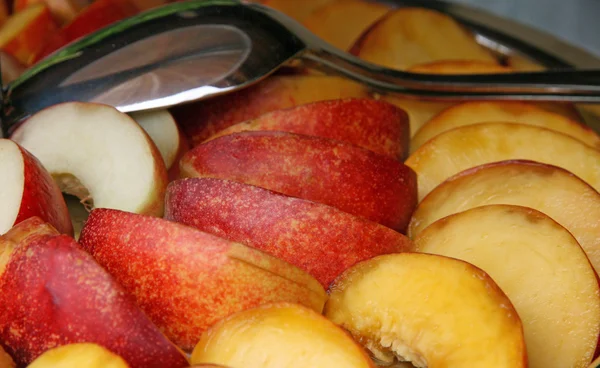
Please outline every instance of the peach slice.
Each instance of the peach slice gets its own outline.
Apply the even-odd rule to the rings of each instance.
[[[74,344],[69,344],[50,349],[45,352],[33,361],[27,368],[129,368],[129,366],[122,358],[103,347],[97,344],[91,343],[78,343]]]
[[[600,151],[564,134],[540,127],[513,123],[483,123],[456,128],[436,136],[420,147],[407,159],[406,164],[418,173],[419,202],[437,186],[452,175],[469,168],[487,163],[515,159],[531,160],[558,166],[570,171],[598,190],[600,189]]]
[[[452,18],[434,10],[414,7],[405,7],[393,11],[389,13],[366,31],[352,48],[352,52],[361,58],[373,63],[392,68],[404,70],[414,65],[443,60],[468,60],[472,61],[497,62],[493,54],[477,43],[472,35]]]
[[[436,115],[447,108],[454,105],[457,102],[443,101],[438,101],[423,99],[419,99],[407,96],[403,96],[392,94],[380,96],[380,99],[396,106],[404,110],[409,117],[410,131],[411,136],[414,136],[419,129],[422,126]]]
[[[285,14],[299,22],[301,22],[311,14],[316,9],[332,1],[333,0],[263,0],[262,4],[275,9]]]
[[[326,297],[325,291],[313,277],[287,263],[256,250],[180,224],[158,218],[107,209],[97,209],[92,211],[81,233],[80,243],[135,299],[137,304],[171,340],[186,351],[191,351],[200,338],[204,330],[220,319],[239,311],[272,302],[285,301],[303,304],[321,313]]]
[[[591,129],[562,115],[546,111],[534,105],[521,102],[492,101],[488,102],[465,102],[449,108],[437,115],[418,130],[411,142],[411,150],[414,151],[430,139],[444,132],[461,126],[489,122],[501,122],[518,123],[544,127],[571,136],[592,147],[600,150],[600,136]]]
[[[263,115],[255,119],[234,125],[212,136],[209,140],[222,136],[243,131],[267,131],[275,130],[334,139],[345,141],[370,150],[376,153],[402,161],[406,158],[410,137],[408,116],[404,111],[387,102],[368,99],[356,99],[350,98],[315,102],[287,109],[277,110]]]
[[[341,275],[331,287],[329,300],[325,308],[325,316],[347,330],[384,364],[389,365],[396,359],[400,361],[409,361],[416,367],[453,367],[458,368],[527,367],[527,357],[521,321],[509,299],[485,272],[468,263],[444,256],[414,253],[402,253],[376,257],[353,266]]]
[[[416,178],[413,171],[402,163],[348,143],[325,138],[274,131],[237,133],[218,138],[197,146],[184,155],[180,162],[181,174],[186,177],[209,177],[234,180],[279,192],[291,196],[303,198],[332,206],[357,216],[361,216],[401,232],[405,231],[412,212],[416,206]]]
[[[344,331],[333,323],[314,311],[298,305],[286,303],[266,305],[237,313],[217,323],[205,332],[193,351],[191,360],[193,364],[200,363],[211,363],[224,364],[236,368],[320,368],[341,367],[348,368],[375,368],[366,352]]]
[[[414,239],[415,251],[446,256],[466,261],[484,270],[506,294],[514,305],[522,321],[530,368],[553,368],[572,367],[585,368],[592,359],[597,346],[600,329],[600,290],[594,269],[575,238],[563,227],[546,215],[530,208],[508,205],[490,205],[475,208],[443,218],[430,225]]]
[[[0,29],[0,48],[14,57],[21,63],[25,65],[31,65],[36,57],[42,50],[45,43],[49,41],[51,36],[59,30],[48,7],[43,4],[35,4],[19,12],[14,14],[4,23]]]
[[[232,125],[256,118],[265,113],[317,101],[355,97],[364,98],[369,98],[368,89],[360,84],[340,77],[328,76],[286,75],[282,76],[273,76],[253,86],[237,92],[209,99],[209,100],[176,107],[171,110],[184,133],[194,147],[218,132]]]
[[[0,139],[0,172],[3,178],[3,182],[0,189],[0,234],[4,234],[15,225],[26,219],[36,216],[50,223],[62,233],[73,236],[73,228],[67,207],[59,188],[41,162],[26,150],[10,139]]]
[[[511,204],[533,208],[549,216],[567,229],[577,240],[587,254],[594,268],[600,273],[600,227],[597,222],[600,217],[600,194],[577,176],[559,167],[529,161],[503,161],[479,166],[464,171],[446,180],[425,197],[413,214],[408,231],[409,237],[414,238],[429,225],[444,217],[476,207],[491,204]]]
[[[2,308],[0,315],[0,341],[19,367],[29,364],[50,348],[73,343],[96,343],[119,355],[133,368],[182,368],[188,365],[186,358],[157,328],[135,304],[133,300],[107,272],[69,236],[58,234],[38,219],[32,218],[15,226],[10,232],[10,236],[0,236],[0,304]]]
[[[162,216],[164,192],[167,184],[167,175],[165,165],[156,146],[145,132],[133,119],[110,106],[90,103],[70,102],[49,107],[35,114],[16,129],[11,138],[35,155],[54,177],[62,191],[75,195],[91,206],[121,209],[133,212]]]
[[[314,276],[326,288],[345,269],[360,261],[377,255],[403,251],[409,248],[408,239],[401,234],[375,223],[322,204],[283,195],[265,189],[231,181],[207,178],[181,179],[171,183],[167,189],[165,218],[186,224],[222,237],[254,247],[299,267]]]
[[[361,0],[335,0],[317,8],[305,18],[303,24],[312,32],[327,42],[340,49],[348,51],[352,46],[365,30],[391,10],[390,6],[380,3]]]

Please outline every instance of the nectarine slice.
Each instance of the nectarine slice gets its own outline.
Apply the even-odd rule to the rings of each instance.
[[[495,368],[506,367],[527,367],[527,359],[521,321],[511,302],[491,278],[482,270],[466,262],[442,256],[416,253],[402,253],[376,257],[353,266],[341,275],[331,287],[330,296],[325,308],[325,316],[346,329],[381,361],[388,365],[396,360],[412,362],[415,367]]]
[[[277,110],[263,115],[255,119],[234,125],[221,131],[209,138],[211,140],[221,136],[244,131],[284,131],[293,133],[317,136],[345,141],[370,150],[376,153],[402,161],[406,158],[410,137],[408,115],[402,110],[387,102],[368,99],[357,99],[351,98],[315,102],[291,108]]]
[[[20,62],[25,65],[30,65],[35,60],[36,56],[42,49],[51,36],[59,30],[52,17],[50,10],[43,4],[35,4],[19,12],[14,14],[6,20],[0,29],[0,48],[13,56]]]
[[[475,208],[440,219],[426,228],[414,239],[415,251],[446,256],[466,261],[484,270],[508,296],[522,320],[530,368],[560,368],[564,367],[585,368],[593,358],[600,332],[600,290],[594,269],[575,238],[563,227],[549,217],[538,211],[526,207],[507,205],[490,205]]]
[[[76,196],[94,207],[114,208],[134,212],[162,216],[164,191],[167,183],[167,175],[165,165],[160,153],[148,135],[133,119],[110,106],[90,103],[68,102],[47,108],[35,114],[18,127],[12,135],[12,139],[34,154],[54,177],[62,191]]]
[[[216,235],[254,247],[299,267],[314,276],[326,288],[345,269],[360,261],[377,255],[403,251],[409,248],[408,239],[401,234],[381,225],[322,204],[297,198],[290,197],[261,188],[232,181],[209,178],[192,178],[174,181],[167,188],[165,218],[186,224]]]
[[[284,301],[304,304],[320,313],[326,298],[325,291],[314,278],[294,266],[252,248],[167,220],[110,209],[97,209],[92,211],[81,233],[80,241],[83,247],[133,296],[140,307],[165,333],[172,341],[186,351],[191,351],[205,329],[230,314],[266,303]]]
[[[184,155],[180,162],[181,175],[185,177],[209,177],[232,180],[258,186],[285,194],[314,201],[335,207],[354,215],[363,217],[401,232],[405,231],[417,199],[415,174],[410,168],[395,160],[345,142],[325,138],[275,131],[237,133],[220,137],[195,147]]]
[[[600,190],[600,151],[564,134],[540,127],[513,123],[483,123],[456,128],[438,135],[420,147],[406,160],[406,164],[417,172],[419,200],[421,200],[438,185],[451,176],[468,168],[492,162],[515,159],[531,160],[562,167],[578,176],[597,190]]]
[[[362,0],[335,0],[315,9],[304,19],[303,24],[312,32],[330,44],[342,50],[349,50],[356,41],[365,30],[392,9],[388,5],[381,3]]]
[[[472,34],[450,17],[433,10],[415,7],[404,7],[391,12],[376,23],[366,31],[352,48],[352,52],[361,58],[373,63],[396,69],[406,69],[414,65],[433,61],[446,60],[463,60],[496,62],[494,55],[476,42]]]
[[[575,237],[586,253],[595,269],[600,273],[600,227],[597,222],[600,217],[600,193],[572,173],[555,166],[528,161],[505,161],[477,166],[459,173],[438,186],[423,199],[413,214],[408,231],[409,237],[414,238],[429,225],[444,217],[476,207],[491,204],[511,204],[533,208],[549,216],[567,229]]]
[[[238,92],[212,98],[208,100],[176,107],[171,110],[185,135],[189,139],[193,146],[199,144],[216,133],[232,125],[256,118],[265,113],[317,101],[355,97],[364,98],[369,98],[368,89],[363,85],[344,78],[329,76],[284,75],[270,77],[255,85]]]
[[[411,151],[414,151],[430,139],[444,132],[461,126],[489,122],[499,122],[518,123],[543,127],[571,136],[592,147],[600,150],[600,136],[590,128],[559,114],[550,112],[531,104],[520,102],[491,101],[487,102],[465,102],[449,108],[441,112],[419,129],[411,141]]]
[[[262,306],[237,313],[218,322],[205,332],[193,351],[191,359],[192,363],[212,363],[223,364],[236,368],[329,368],[333,367],[346,368],[374,368],[375,366],[364,350],[342,329],[318,313],[296,304],[279,303]]]
[[[38,159],[12,140],[6,139],[0,139],[0,170],[3,180],[0,190],[0,234],[5,233],[14,225],[33,216],[37,216],[50,223],[62,233],[73,236],[73,228],[67,207],[61,192],[51,176]]]
[[[122,358],[103,347],[97,344],[91,343],[78,343],[74,344],[69,344],[50,349],[45,352],[33,361],[27,368],[129,368],[129,366]]]

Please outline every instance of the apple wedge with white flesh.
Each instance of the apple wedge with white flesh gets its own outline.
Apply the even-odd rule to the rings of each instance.
[[[446,131],[462,126],[481,123],[492,122],[518,123],[543,127],[568,135],[596,149],[600,149],[600,136],[589,127],[559,114],[547,111],[530,103],[501,101],[489,101],[485,102],[465,102],[446,109],[429,121],[418,130],[411,141],[411,151],[414,151],[430,139]]]
[[[90,207],[99,208],[111,208],[138,213],[159,216],[163,214],[163,202],[167,179],[166,167],[158,149],[147,134],[132,118],[110,106],[91,103],[69,102],[47,108],[35,114],[17,128],[11,138],[28,150],[41,161],[45,168],[51,173],[63,192],[77,196]]]
[[[490,277],[482,270],[466,262],[442,256],[417,253],[401,253],[375,257],[357,264],[343,273],[330,288],[330,296],[325,308],[325,316],[348,331],[380,360],[387,366],[396,360],[409,361],[416,367],[491,368],[509,368],[527,367],[527,356],[521,320],[509,299]]]
[[[528,160],[555,165],[572,172],[597,190],[600,190],[600,151],[593,148],[567,135],[544,128],[528,125],[512,123],[483,123],[459,127],[443,133],[430,140],[419,148],[406,160],[406,164],[417,173],[419,201],[449,177],[469,168],[488,163],[507,160]]]
[[[113,353],[107,349],[97,344],[91,343],[73,343],[49,349],[33,361],[27,368],[131,368],[120,356]]]
[[[343,330],[320,314],[297,304],[285,303],[276,303],[261,306],[234,314],[218,322],[205,332],[193,351],[191,359],[192,364],[207,363],[216,363],[238,368],[376,368],[364,349]]]
[[[8,139],[0,139],[0,179],[0,235],[8,231],[15,225],[26,219],[37,216],[50,223],[62,233],[73,236],[73,229],[67,206],[60,190],[50,175],[42,165],[40,161],[23,148],[13,141]]]
[[[143,128],[153,141],[157,147],[165,163],[167,170],[174,164],[183,144],[184,139],[173,117],[168,110],[158,110],[156,111],[145,111],[130,113],[129,115]]]
[[[414,239],[414,251],[441,255],[466,261],[485,271],[509,297],[522,320],[530,368],[586,368],[592,358],[597,347],[600,330],[600,290],[596,274],[584,252],[574,237],[563,227],[546,215],[536,210],[525,207],[509,205],[489,205],[475,208],[443,218],[430,225]]]
[[[508,204],[533,208],[549,216],[568,230],[577,240],[586,253],[597,272],[600,273],[600,227],[598,221],[600,217],[600,193],[575,175],[564,169],[551,165],[529,161],[513,160],[486,164],[468,169],[450,178],[438,186],[423,199],[413,214],[409,225],[408,236],[414,239],[428,226],[441,218],[479,206],[494,204]]]

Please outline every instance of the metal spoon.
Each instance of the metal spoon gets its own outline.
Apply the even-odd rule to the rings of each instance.
[[[300,59],[312,67],[335,72],[363,83],[377,90],[442,99],[505,99],[550,100],[581,102],[600,102],[600,70],[581,71],[569,70],[545,72],[457,76],[416,74],[389,69],[365,62],[326,43],[289,17],[265,6],[233,0],[193,0],[164,6],[119,22],[81,39],[54,53],[7,86],[3,92],[2,127],[5,135],[19,121],[48,106],[67,101],[86,101],[110,104],[124,112],[163,108],[198,100],[244,88],[266,77],[291,60]]]

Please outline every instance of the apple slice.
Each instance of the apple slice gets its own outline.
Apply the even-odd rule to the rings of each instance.
[[[570,136],[596,149],[600,149],[600,136],[590,128],[559,114],[549,112],[531,104],[520,102],[495,101],[487,102],[465,102],[449,108],[440,113],[420,128],[411,141],[411,150],[414,151],[430,139],[448,130],[467,125],[490,122],[501,122],[518,123],[544,127]]]
[[[80,241],[83,247],[130,293],[134,296],[137,304],[171,340],[186,351],[191,351],[205,329],[220,319],[239,311],[272,302],[285,301],[301,303],[321,313],[327,294],[316,280],[296,267],[256,250],[171,221],[109,209],[97,209],[92,211],[81,233]]]
[[[161,334],[118,283],[80,247],[74,239],[65,235],[57,235],[44,224],[36,226],[41,220],[33,218],[15,226],[8,236],[0,236],[0,303],[2,310],[0,317],[0,340],[7,352],[11,354],[18,366],[26,366],[48,349],[67,344],[86,342],[99,344],[123,358],[133,368],[179,368],[188,366],[187,360],[175,346]]]
[[[92,200],[94,207],[114,208],[139,213],[162,216],[164,192],[167,184],[166,168],[158,150],[150,138],[134,120],[110,106],[90,103],[70,102],[49,107],[35,114],[18,127],[12,135],[13,139],[36,156],[54,177],[62,191],[76,196],[85,201]]]
[[[176,167],[178,173],[178,161],[188,149],[187,143],[183,135],[173,117],[168,110],[158,110],[156,111],[146,111],[130,113],[130,116],[143,128],[153,141],[157,147],[165,163],[166,168],[169,172]],[[179,175],[170,175],[175,178]]]
[[[317,101],[355,97],[368,98],[369,96],[367,88],[360,84],[343,78],[331,76],[283,75],[285,76],[273,76],[255,85],[237,92],[213,98],[208,100],[176,107],[170,110],[185,134],[194,147],[218,132],[235,124],[256,118],[265,113]]]
[[[567,229],[577,240],[587,254],[594,268],[600,273],[600,227],[597,222],[600,217],[600,194],[577,176],[559,167],[528,161],[516,160],[486,164],[463,171],[442,183],[424,198],[413,214],[408,231],[409,237],[414,238],[429,225],[444,217],[480,206],[494,204],[510,204],[533,208],[549,216]]]
[[[193,352],[191,359],[192,363],[214,363],[247,368],[322,368],[340,367],[357,368],[376,368],[364,350],[343,330],[321,315],[302,306],[288,303],[278,303],[262,306],[237,313],[218,322],[205,332]]]
[[[77,343],[73,344],[69,344],[50,349],[45,352],[33,361],[27,368],[129,368],[129,366],[122,358],[103,347],[97,344],[91,343]]]
[[[342,274],[330,288],[330,297],[325,308],[325,316],[350,332],[357,341],[361,341],[374,356],[386,365],[390,365],[394,360],[409,361],[416,367],[505,368],[527,367],[527,357],[521,321],[509,299],[485,272],[468,263],[444,256],[414,253],[401,253],[381,256],[359,263]]]
[[[332,206],[357,216],[361,216],[401,232],[405,231],[416,204],[416,178],[413,171],[402,163],[348,143],[325,138],[274,131],[236,133],[215,139],[198,146],[186,153],[180,162],[181,175],[185,177],[211,177],[238,181]]]
[[[263,0],[262,4],[275,9],[285,14],[299,22],[301,22],[311,14],[316,9],[334,0]]]
[[[9,356],[2,347],[1,345],[0,348],[0,367],[7,368],[16,368],[16,365],[10,355]]]
[[[376,153],[402,161],[406,158],[410,137],[408,117],[404,111],[386,102],[369,99],[355,99],[351,98],[316,102],[287,109],[277,110],[263,115],[253,120],[237,124],[221,131],[208,139],[211,140],[224,135],[246,131],[270,131],[274,130],[322,137],[345,141],[370,150]]]
[[[469,168],[487,163],[515,159],[531,160],[558,166],[570,171],[585,181],[597,190],[600,190],[600,151],[564,134],[540,127],[513,123],[483,123],[456,128],[438,135],[420,147],[407,159],[406,164],[418,173],[419,202],[437,186],[452,175]]]
[[[391,10],[390,6],[381,3],[362,0],[335,0],[317,8],[304,19],[303,24],[312,32],[327,42],[342,50],[349,50],[365,30]]]
[[[67,207],[63,197],[57,185],[38,159],[10,139],[0,139],[0,171],[4,181],[0,189],[0,230],[0,234],[4,234],[17,223],[32,217],[37,216],[50,223],[62,233],[73,236],[73,228]]]
[[[510,298],[522,320],[530,368],[586,367],[592,359],[597,346],[600,333],[600,289],[595,271],[575,238],[563,227],[549,217],[538,211],[526,207],[507,205],[490,205],[475,208],[443,218],[430,225],[414,239],[415,251],[446,256],[466,261],[484,270]]]
[[[7,19],[0,29],[0,48],[13,56],[21,63],[25,65],[29,65],[33,63],[38,53],[40,53],[45,43],[49,41],[51,36],[60,30],[53,19],[50,11],[46,5],[42,4],[35,4],[20,12],[16,13]]]
[[[313,202],[283,195],[261,188],[232,181],[208,178],[194,178],[173,181],[167,189],[165,218],[193,226],[201,230],[256,248],[297,266],[314,276],[326,288],[343,271],[357,262],[382,254],[404,251],[409,248],[408,239],[401,234],[363,218],[357,217],[331,207]]]
[[[352,48],[351,52],[363,59],[373,63],[392,68],[404,70],[414,65],[433,61],[446,60],[465,60],[497,63],[495,57],[487,50],[478,44],[470,33],[452,18],[434,10],[415,7],[404,7],[391,12],[376,23],[363,34]]]

